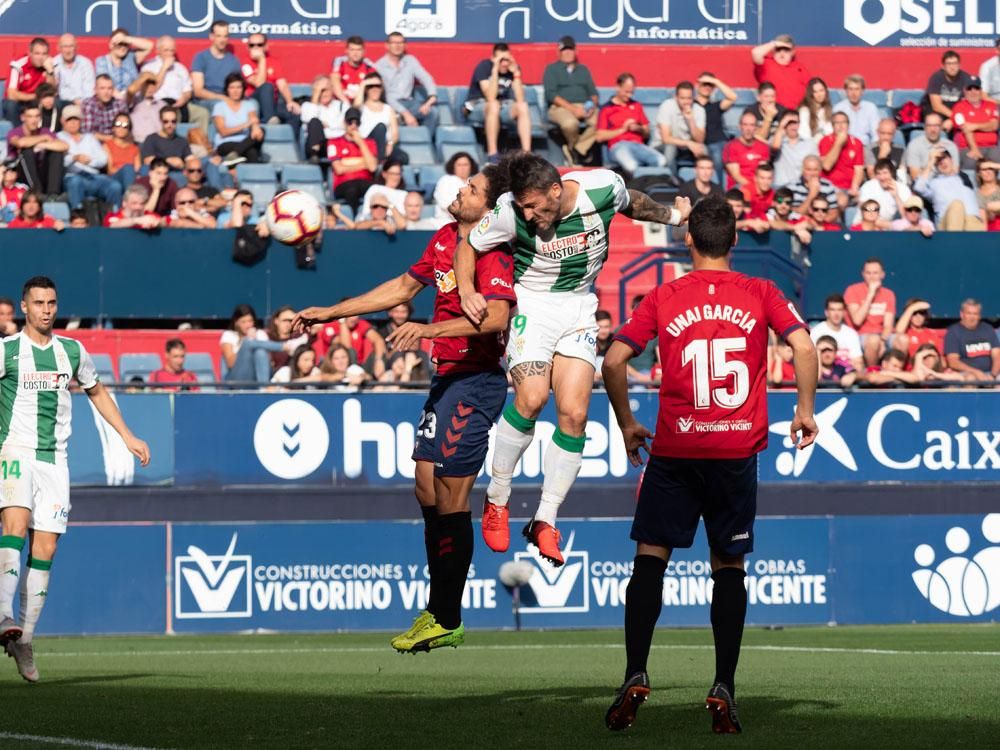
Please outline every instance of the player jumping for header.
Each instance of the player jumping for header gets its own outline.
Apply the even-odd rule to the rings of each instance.
[[[625,625],[627,663],[624,681],[605,717],[608,728],[621,731],[632,724],[638,707],[650,693],[647,662],[652,636],[662,605],[663,577],[673,548],[691,548],[699,520],[703,516],[708,539],[714,584],[711,609],[716,658],[715,680],[706,700],[716,733],[736,733],[742,730],[736,709],[734,681],[747,607],[744,556],[752,551],[757,489],[757,454],[766,448],[768,428],[766,382],[768,328],[774,329],[792,346],[798,399],[790,433],[800,450],[812,444],[818,431],[813,417],[818,368],[816,352],[802,319],[773,283],[730,271],[730,252],[736,241],[735,218],[729,206],[721,200],[701,200],[691,212],[687,240],[694,271],[649,293],[615,337],[602,366],[604,381],[633,466],[641,464],[640,447],[651,454],[640,487],[631,536],[638,546],[626,594]],[[663,374],[655,436],[635,418],[629,406],[626,363],[657,335]],[[650,450],[645,439],[654,438]]]
[[[0,340],[0,576],[0,641],[25,681],[36,682],[40,676],[33,659],[33,633],[47,598],[50,570],[60,536],[66,532],[70,508],[67,443],[71,430],[71,407],[70,380],[76,379],[104,420],[118,432],[130,452],[145,466],[149,463],[149,446],[130,432],[114,400],[100,382],[89,354],[79,342],[52,333],[57,311],[56,287],[50,279],[40,276],[29,279],[24,285],[21,306],[26,321],[22,332]],[[30,528],[30,543],[26,574],[20,576],[21,554]],[[20,578],[20,622],[13,621],[13,602]]]
[[[501,166],[509,171],[511,190],[465,239],[456,251],[455,268],[464,313],[475,323],[484,319],[487,301],[473,288],[475,252],[487,252],[508,241],[513,247],[517,305],[505,354],[516,395],[499,422],[483,515],[483,537],[490,548],[501,553],[509,548],[508,504],[514,467],[533,439],[536,419],[549,398],[550,389],[554,391],[558,425],[543,458],[543,483],[539,507],[523,533],[545,559],[558,566],[564,564],[555,527],[557,512],[580,471],[596,361],[597,299],[591,288],[608,255],[610,226],[616,212],[633,219],[681,225],[690,211],[690,201],[678,197],[673,208],[662,206],[641,191],[627,189],[621,177],[610,170],[573,171],[561,177],[555,167],[533,153],[517,152],[505,157]]]
[[[432,324],[404,323],[386,339],[398,352],[414,349],[421,338],[432,338],[437,372],[419,419],[415,449],[415,491],[425,523],[425,543],[431,582],[427,608],[419,613],[410,629],[389,641],[396,651],[414,653],[464,642],[461,602],[473,553],[473,535],[469,494],[487,453],[489,431],[503,407],[507,391],[507,379],[500,364],[511,307],[515,300],[513,289],[513,262],[504,250],[480,255],[475,265],[475,288],[486,298],[486,317],[477,328],[462,315],[452,261],[458,244],[507,189],[506,173],[491,164],[469,180],[448,210],[458,221],[442,228],[432,237],[422,257],[405,273],[360,296],[327,308],[311,307],[297,313],[296,328],[345,317],[387,310],[411,299],[426,286],[436,285],[435,312]]]

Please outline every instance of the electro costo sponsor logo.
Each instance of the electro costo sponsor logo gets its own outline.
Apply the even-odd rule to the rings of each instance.
[[[898,32],[908,36],[900,39],[899,46],[993,46],[993,36],[1000,32],[1000,3],[995,0],[844,0],[844,29],[871,45],[877,45]]]

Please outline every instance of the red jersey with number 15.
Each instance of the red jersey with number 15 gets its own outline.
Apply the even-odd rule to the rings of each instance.
[[[424,254],[407,272],[421,284],[437,286],[433,322],[437,322],[464,317],[453,267],[454,254],[459,240],[457,223],[451,223],[437,231],[428,244]],[[442,337],[434,339],[432,354],[441,375],[463,372],[483,372],[498,368],[506,346],[506,332],[467,337]],[[477,253],[475,275],[476,288],[487,300],[502,299],[516,305],[516,297],[513,290],[513,259],[508,247],[504,245],[490,252]]]
[[[768,327],[783,336],[806,326],[793,307],[772,282],[730,271],[696,270],[649,293],[615,337],[640,353],[651,339],[659,335],[659,352],[663,371],[658,418],[651,452],[655,455],[680,458],[745,458],[766,449],[768,428],[766,389]]]

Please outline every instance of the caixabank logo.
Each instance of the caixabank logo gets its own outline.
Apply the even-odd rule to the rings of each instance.
[[[526,551],[514,553],[515,561],[525,560],[531,562],[534,568],[526,589],[522,591],[524,605],[519,609],[522,614],[533,614],[585,613],[590,611],[589,556],[587,550],[574,550],[575,532],[570,532],[563,550],[564,564],[557,568],[541,557],[533,545]]]
[[[176,557],[174,561],[174,582],[175,618],[180,619],[235,618],[249,618],[252,614],[251,570],[252,566],[252,556],[234,554],[239,534],[234,532],[226,552],[221,555],[213,555],[194,545],[188,546],[186,555]]]

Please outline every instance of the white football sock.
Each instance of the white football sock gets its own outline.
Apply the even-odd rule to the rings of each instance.
[[[586,438],[582,436],[578,438],[566,435],[557,429],[546,450],[543,460],[543,483],[540,504],[533,518],[554,526],[559,508],[565,499],[581,469],[583,448]]]
[[[511,492],[511,484],[515,466],[533,439],[535,420],[522,417],[511,404],[504,412],[498,423],[491,470],[491,480],[487,489],[487,497],[491,503],[500,506],[507,506]]]
[[[23,632],[20,641],[22,643],[30,643],[36,626],[48,595],[48,588],[50,573],[51,561],[44,561],[29,559],[28,567],[22,579],[20,590],[20,624]]]
[[[13,618],[13,610],[14,596],[17,591],[20,574],[21,558],[21,553],[24,543],[24,539],[20,539],[20,547],[0,546],[0,620],[6,617]],[[3,540],[9,540],[11,544],[16,544],[17,537],[2,537]]]

